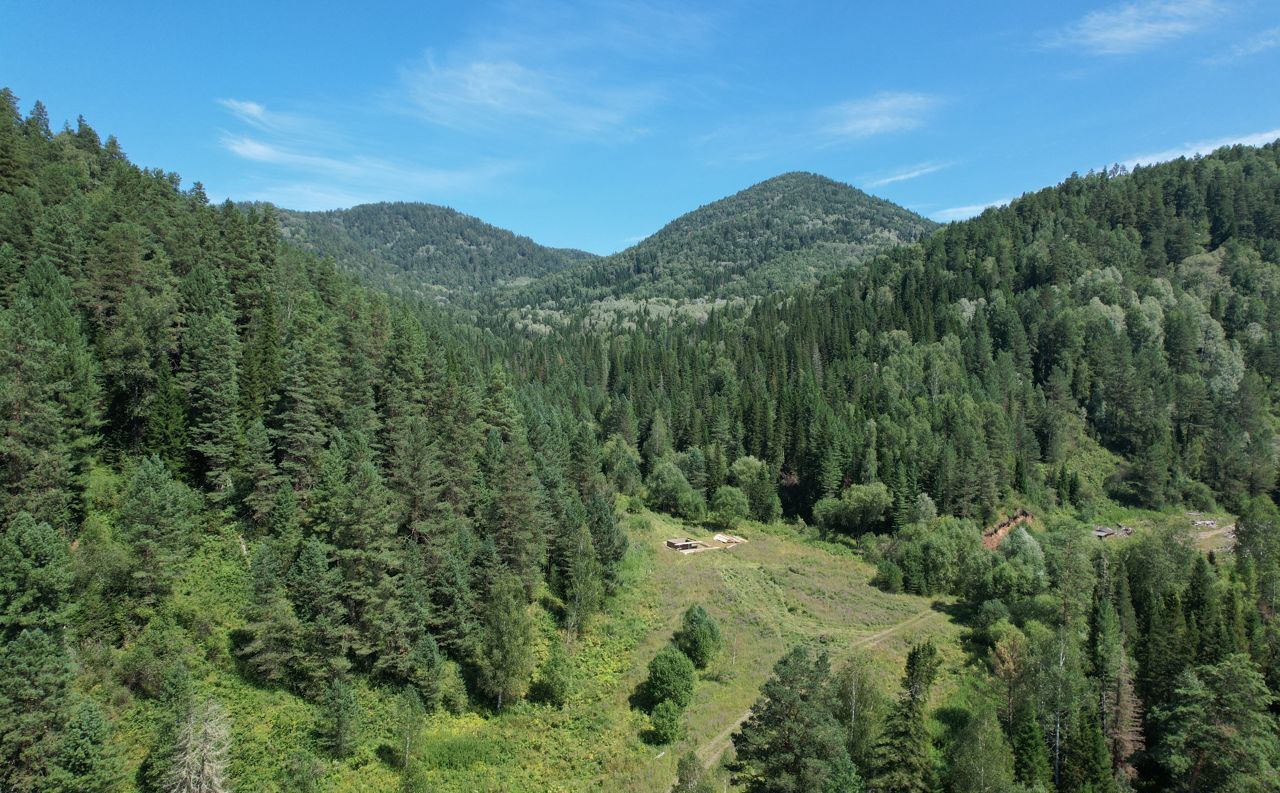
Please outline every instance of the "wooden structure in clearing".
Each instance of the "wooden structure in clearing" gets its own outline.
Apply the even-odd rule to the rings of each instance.
[[[705,551],[727,549],[748,542],[745,538],[736,535],[717,533],[711,542],[689,538],[673,538],[665,541],[665,547],[683,554],[697,553]]]
[[[711,548],[706,543],[701,541],[690,538],[673,538],[666,541],[666,546],[671,549],[686,553]]]

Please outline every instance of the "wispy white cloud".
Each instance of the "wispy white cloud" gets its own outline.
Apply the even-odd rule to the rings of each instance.
[[[1078,49],[1095,55],[1127,55],[1150,50],[1198,31],[1213,21],[1224,8],[1219,0],[1142,0],[1091,11],[1073,24],[1044,36],[1044,44],[1049,47]]]
[[[486,27],[444,51],[428,51],[419,61],[401,68],[399,87],[390,98],[393,103],[432,124],[456,130],[546,135],[604,142],[627,141],[645,132],[644,114],[686,87],[669,84],[652,74],[702,47],[714,30],[713,15],[677,4],[642,0],[596,0],[592,2],[531,4],[508,3],[497,19],[487,20]]]
[[[1012,198],[1003,198],[995,201],[984,203],[953,207],[937,211],[931,214],[932,219],[944,223],[967,219],[978,215],[987,209],[1006,205],[1011,202]]]
[[[865,183],[868,187],[881,187],[896,183],[914,179],[938,172],[950,167],[953,163],[945,162],[925,162],[898,170],[889,174],[873,178]]]
[[[882,92],[871,97],[843,102],[823,109],[819,114],[822,123],[820,129],[827,136],[839,139],[854,139],[915,129],[923,126],[928,116],[939,104],[939,99],[931,94],[903,92]]]
[[[1240,61],[1262,53],[1280,46],[1280,27],[1274,27],[1259,32],[1237,43],[1224,52],[1216,56],[1205,59],[1205,63],[1212,65],[1222,65]]]
[[[300,115],[273,111],[260,103],[242,100],[218,100],[240,122],[254,129],[257,133],[223,132],[220,143],[224,149],[239,158],[261,166],[266,169],[252,175],[254,180],[269,186],[249,191],[247,197],[259,200],[269,200],[291,208],[311,209],[347,206],[365,200],[439,200],[440,194],[480,189],[513,170],[514,163],[488,160],[461,167],[432,167],[404,160],[384,158],[365,153],[360,146],[338,136],[312,137],[308,131],[324,125],[320,120]]]
[[[799,113],[743,119],[721,126],[693,139],[693,143],[709,153],[709,164],[752,162],[767,159],[780,153],[811,148],[826,148],[857,143],[873,137],[905,133],[924,127],[945,100],[938,95],[919,92],[881,92],[871,96],[843,101]],[[925,163],[919,172],[900,175],[886,174],[887,180],[870,184],[876,186],[919,176],[948,166],[944,164]]]
[[[1161,151],[1131,157],[1122,164],[1130,168],[1138,165],[1147,165],[1202,154],[1207,154],[1221,147],[1235,145],[1258,146],[1280,139],[1280,128],[1246,134],[1206,140],[1186,144]]]
[[[422,65],[402,70],[401,77],[404,94],[413,112],[430,122],[457,129],[500,129],[513,122],[534,123],[543,129],[581,136],[623,132],[634,134],[638,131],[631,122],[639,112],[653,105],[659,94],[655,88],[647,86],[596,86],[553,71],[533,67],[511,60],[472,60],[449,66],[439,66],[429,57]]]

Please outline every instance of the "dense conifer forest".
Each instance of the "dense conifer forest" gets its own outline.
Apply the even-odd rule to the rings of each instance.
[[[478,289],[514,286],[526,280],[562,270],[594,257],[582,251],[545,248],[531,241],[449,209],[425,204],[391,203],[362,205],[346,210],[323,212],[278,212],[283,237],[293,245],[334,258],[344,269],[360,275],[365,280],[404,295],[444,301],[464,301]]]
[[[1280,791],[1280,516],[1276,476],[1280,349],[1280,144],[1222,149],[1207,157],[1088,173],[946,228],[821,177],[789,173],[685,217],[634,248],[604,259],[549,249],[439,209],[390,204],[319,215],[285,214],[268,205],[210,204],[200,184],[130,164],[120,143],[81,120],[56,131],[40,102],[24,115],[8,89],[0,101],[0,789],[16,791],[578,790],[612,786],[623,771],[656,790],[911,792]],[[954,631],[910,640],[899,655],[874,655],[875,643],[913,621],[887,621],[852,647],[825,633],[774,652],[772,673],[742,668],[739,612],[712,601],[654,618],[635,604],[653,569],[705,570],[755,546],[807,555],[840,572],[808,598],[873,579],[877,607],[927,602]],[[653,539],[665,530],[691,536],[739,532],[747,547],[682,558]],[[751,711],[695,735],[699,714],[750,678]],[[769,580],[748,620],[755,628],[801,567],[760,564]],[[611,713],[627,730],[616,767],[596,760]],[[486,730],[539,747],[536,758],[477,748]],[[988,529],[1021,508],[1029,517],[997,534]],[[574,710],[597,684],[608,692]]]

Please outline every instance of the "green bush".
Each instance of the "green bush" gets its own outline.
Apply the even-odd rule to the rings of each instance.
[[[750,506],[746,495],[740,488],[729,485],[723,485],[716,490],[712,498],[711,506],[712,520],[721,528],[727,530],[733,529],[738,523],[747,517],[750,510]]]
[[[673,642],[689,659],[699,669],[705,669],[723,647],[723,638],[717,623],[707,613],[701,605],[696,604],[688,608],[684,615],[681,629],[673,636]]]
[[[845,489],[840,498],[823,498],[814,507],[814,517],[823,534],[838,533],[857,535],[881,526],[893,502],[892,496],[883,482],[876,482],[871,484],[854,484]]]
[[[643,697],[651,708],[665,701],[669,701],[681,708],[686,707],[691,700],[695,681],[695,669],[691,660],[679,649],[673,645],[668,645],[661,650],[650,663],[648,676],[643,686]]]
[[[681,738],[684,730],[683,721],[683,708],[670,700],[664,700],[655,706],[650,717],[652,742],[663,745],[673,743]]]
[[[533,698],[540,702],[559,708],[566,703],[573,681],[573,666],[561,642],[556,641],[552,646],[550,653],[540,668],[538,677],[532,692]]]
[[[891,561],[885,560],[879,564],[876,576],[872,579],[872,584],[886,592],[895,594],[903,592],[903,571],[898,565]]]

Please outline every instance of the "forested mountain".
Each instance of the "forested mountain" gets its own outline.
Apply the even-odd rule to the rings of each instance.
[[[560,316],[533,333],[518,301],[474,327],[453,311],[360,284],[356,255],[341,268],[285,239],[273,207],[210,206],[198,183],[184,190],[176,174],[139,169],[84,121],[55,133],[41,104],[24,117],[7,90],[0,97],[0,789],[18,791],[585,789],[607,787],[624,768],[656,789],[676,764],[641,741],[683,749],[733,727],[707,700],[762,681],[761,697],[735,733],[729,763],[704,769],[708,751],[679,760],[677,790],[707,790],[707,773],[747,791],[1274,791],[1280,778],[1280,516],[1275,509],[1280,348],[1280,144],[1079,177],[925,236],[929,224],[820,177],[788,174],[683,218],[631,251],[542,278],[519,293]],[[888,612],[924,595],[967,633],[943,647],[921,640],[872,662],[857,649],[823,632],[790,631],[779,620],[849,608],[831,590],[852,580],[866,589],[870,562]],[[671,561],[638,529],[649,517],[693,535],[713,526],[767,539],[785,559],[753,588],[740,587],[743,568]],[[715,598],[681,613],[642,601],[640,573],[658,564],[723,583]],[[643,311],[588,312],[591,301],[716,297],[750,297],[683,323]],[[484,306],[503,304],[491,268],[453,256],[431,271]],[[759,668],[738,666],[736,640],[754,628],[792,645],[767,682]],[[1202,553],[1188,533],[1187,509],[1238,516],[1224,552]],[[840,573],[793,593],[785,549],[804,547]],[[1127,540],[1098,542],[1090,530],[1138,515],[1151,526]],[[1038,516],[984,547],[984,527],[1018,506]],[[501,273],[527,275],[527,262],[493,242]],[[896,690],[874,671],[889,662],[905,669]],[[456,231],[451,251],[488,244]],[[394,250],[422,247],[402,229]],[[604,760],[603,734],[623,744]]]
[[[453,301],[487,289],[503,290],[594,258],[583,251],[549,248],[451,209],[430,204],[397,202],[360,205],[349,209],[317,212],[279,211],[283,237],[295,245],[337,260],[344,271],[358,274],[371,283],[400,294]]]
[[[815,282],[823,275],[854,266],[900,243],[916,241],[937,225],[905,209],[844,184],[810,173],[788,173],[758,184],[682,216],[633,247],[612,256],[590,260],[496,298],[499,304],[568,312],[605,300],[611,313],[634,313],[637,303],[653,300],[663,303],[712,302],[735,298],[749,298]]]

